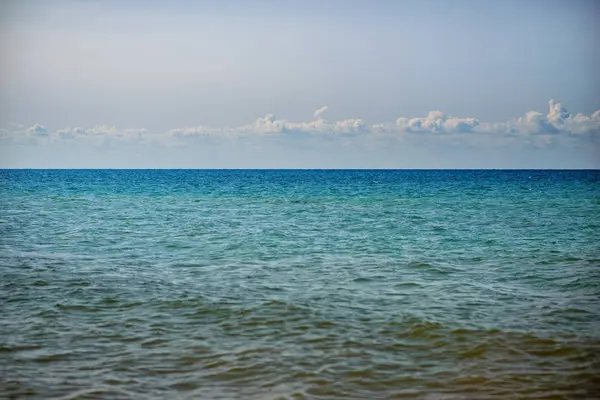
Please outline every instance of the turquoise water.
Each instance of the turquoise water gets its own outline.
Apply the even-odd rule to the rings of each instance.
[[[0,398],[212,399],[469,399],[594,398],[600,390],[600,171],[220,171],[1,170],[0,181]]]

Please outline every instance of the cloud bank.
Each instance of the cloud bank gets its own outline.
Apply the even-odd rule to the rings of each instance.
[[[385,137],[416,141],[422,138],[460,137],[465,141],[475,141],[487,138],[521,140],[543,146],[558,138],[583,139],[597,141],[600,136],[600,109],[590,115],[572,114],[559,102],[550,99],[548,112],[529,111],[522,116],[501,122],[484,122],[472,117],[458,117],[447,115],[441,111],[431,111],[424,117],[400,117],[393,123],[383,123],[368,125],[360,118],[330,121],[324,117],[329,107],[325,106],[314,111],[314,120],[303,122],[294,122],[276,118],[272,113],[243,126],[217,128],[204,126],[177,128],[164,132],[152,132],[143,128],[132,128],[122,129],[109,125],[102,125],[89,128],[77,127],[51,130],[40,124],[35,124],[28,127],[16,124],[0,130],[0,141],[22,144],[51,145],[60,142],[86,141],[98,144],[107,144],[119,142],[140,143],[157,143],[169,146],[188,143],[195,140],[228,140],[237,138],[284,137]]]

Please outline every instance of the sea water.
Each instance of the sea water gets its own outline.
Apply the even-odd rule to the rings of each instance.
[[[0,181],[0,398],[212,399],[375,399],[594,398],[600,391],[600,171],[237,170],[1,170]]]

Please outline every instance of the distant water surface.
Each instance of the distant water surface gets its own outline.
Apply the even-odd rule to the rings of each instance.
[[[213,399],[528,399],[595,398],[600,391],[600,171],[455,171],[65,170],[1,170],[0,177],[0,398]]]

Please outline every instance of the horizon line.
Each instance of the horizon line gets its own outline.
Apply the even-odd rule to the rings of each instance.
[[[63,167],[41,168],[36,167],[28,168],[12,168],[0,168],[3,171],[44,171],[53,170],[57,171],[64,170],[73,170],[88,171],[92,170],[99,171],[128,171],[132,170],[149,171],[156,171],[160,170],[169,171],[179,170],[192,171],[600,171],[600,168],[488,168],[484,167],[478,168],[159,168],[143,168],[139,167],[127,168],[101,168]]]

